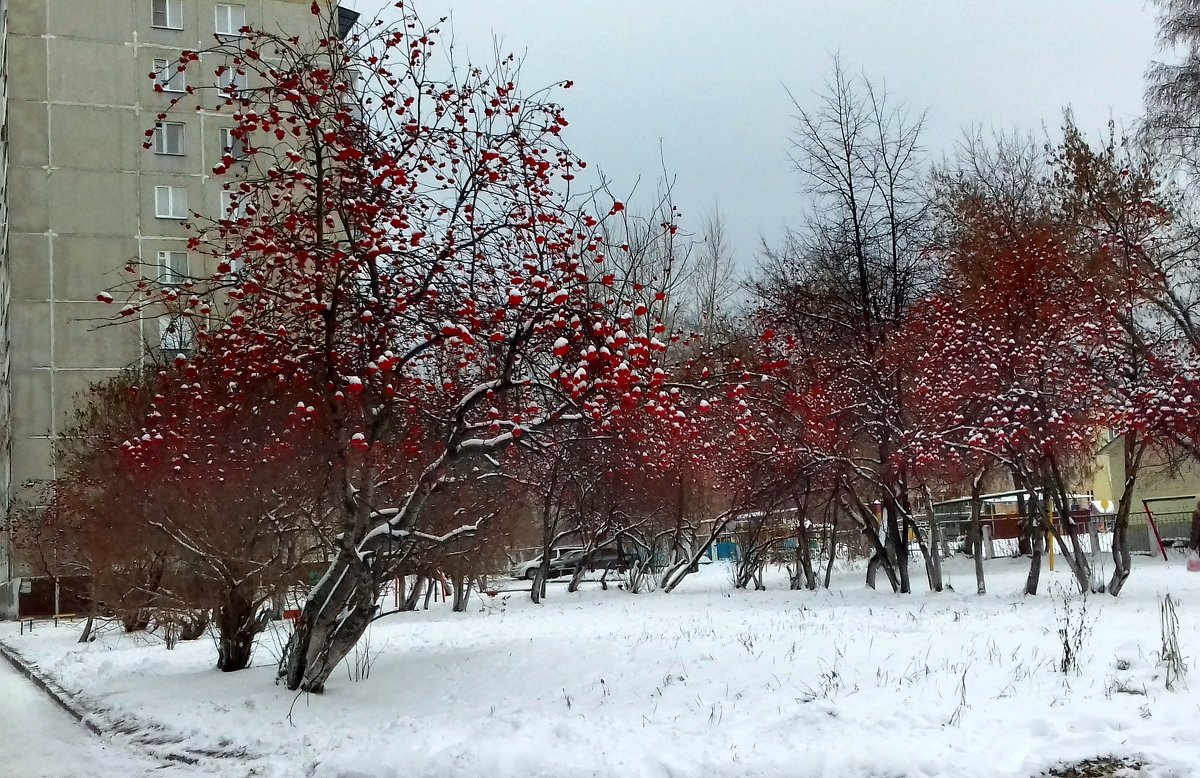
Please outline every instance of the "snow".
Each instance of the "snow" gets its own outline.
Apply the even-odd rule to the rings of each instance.
[[[1182,558],[1166,563],[1139,556],[1121,599],[1091,594],[1086,604],[1091,626],[1077,673],[1060,674],[1058,629],[1070,573],[1043,571],[1041,596],[1020,596],[1028,561],[1003,559],[986,562],[990,595],[976,597],[969,559],[945,561],[954,592],[900,596],[863,589],[860,572],[838,573],[830,591],[788,592],[782,570],[767,571],[768,592],[732,591],[726,564],[706,565],[673,594],[602,591],[594,584],[575,595],[553,586],[545,605],[533,606],[523,590],[472,601],[468,613],[456,614],[440,602],[427,611],[383,617],[320,696],[292,695],[273,681],[282,633],[266,636],[250,670],[225,675],[213,669],[214,647],[207,639],[167,650],[144,637],[108,632],[92,645],[76,645],[72,628],[40,629],[32,638],[2,624],[0,636],[67,686],[116,711],[121,718],[172,734],[184,749],[237,753],[208,765],[223,775],[295,776],[609,776],[657,778],[748,776],[946,776],[1035,776],[1055,764],[1112,754],[1138,758],[1149,778],[1191,777],[1200,758],[1200,696],[1180,685],[1168,692],[1160,665],[1159,595],[1169,590],[1178,603],[1179,639],[1194,685],[1200,684],[1200,576],[1186,572]],[[367,680],[353,682],[356,664],[370,666]]]
[[[116,744],[98,738],[71,717],[5,661],[0,659],[0,774],[24,778],[72,778],[86,776],[145,776],[160,766],[142,756],[131,753]]]

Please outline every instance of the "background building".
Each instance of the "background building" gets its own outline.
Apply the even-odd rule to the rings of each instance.
[[[158,320],[143,320],[142,326],[102,326],[113,311],[95,296],[122,281],[121,268],[132,261],[157,270],[167,280],[185,273],[190,263],[182,221],[192,211],[215,215],[225,204],[209,170],[229,144],[227,117],[182,110],[155,134],[150,152],[140,146],[156,117],[186,85],[182,74],[165,81],[160,94],[148,74],[176,60],[182,50],[211,47],[217,35],[233,37],[244,23],[298,34],[316,31],[310,0],[242,0],[236,3],[211,0],[0,0],[0,499],[0,520],[6,523],[12,510],[38,504],[41,486],[54,476],[53,447],[87,386],[140,363],[148,343],[186,349],[186,335],[161,332]],[[0,547],[0,616],[14,612],[24,567],[6,541]],[[215,68],[216,63],[201,63],[192,79]],[[342,11],[345,24],[354,14]]]

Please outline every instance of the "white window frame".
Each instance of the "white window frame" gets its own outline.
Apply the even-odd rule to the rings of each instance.
[[[157,261],[159,272],[158,282],[164,285],[176,285],[181,284],[186,280],[189,270],[189,261],[187,252],[181,251],[164,250],[157,252]]]
[[[236,276],[241,271],[244,264],[242,259],[233,257],[232,252],[227,249],[221,256],[221,260],[229,264],[230,269],[227,275]]]
[[[183,30],[182,9],[182,0],[151,0],[151,25],[157,29]],[[161,14],[162,23],[157,19]]]
[[[215,10],[214,30],[216,35],[224,37],[241,37],[242,33],[238,31],[247,24],[246,17],[246,5],[229,3],[216,3]]]
[[[178,122],[161,122],[156,125],[154,132],[154,150],[156,154],[162,155],[181,156],[185,155],[185,129],[186,125]],[[178,130],[178,150],[171,150],[168,141],[168,128]]]
[[[164,92],[181,93],[186,91],[185,72],[178,69],[178,61],[162,58],[153,58],[153,70],[155,74],[155,83],[161,86]]]
[[[173,318],[166,316],[159,318],[159,346],[161,352],[185,352],[189,353],[193,350],[195,343],[195,327],[191,322],[180,317]]]
[[[220,217],[222,219],[236,220],[243,219],[248,215],[247,210],[247,200],[238,196],[241,193],[237,193],[227,190],[220,191],[220,202],[221,206]]]
[[[219,141],[221,145],[221,155],[229,154],[233,157],[235,161],[245,161],[248,157],[246,150],[246,146],[244,140],[233,137],[233,128],[223,128],[219,128]]]
[[[187,190],[183,187],[162,185],[154,187],[155,217],[161,219],[168,219],[181,220],[187,218]]]
[[[244,91],[248,88],[248,75],[244,73],[238,73],[236,66],[229,66],[217,77],[217,87],[223,91],[228,87],[232,85],[234,88],[234,94],[238,94]]]

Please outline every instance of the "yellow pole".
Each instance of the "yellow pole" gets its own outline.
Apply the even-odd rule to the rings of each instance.
[[[1048,506],[1048,510],[1050,531],[1047,537],[1047,543],[1049,547],[1049,556],[1048,560],[1050,573],[1054,571],[1055,556],[1054,547],[1053,523],[1054,519],[1054,508],[1052,502]]]

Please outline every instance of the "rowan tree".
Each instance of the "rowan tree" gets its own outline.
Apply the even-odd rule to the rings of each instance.
[[[1040,531],[1049,532],[1063,547],[1064,556],[1083,591],[1091,585],[1091,567],[1084,552],[1070,504],[1079,469],[1092,458],[1095,444],[1108,421],[1109,396],[1103,375],[1095,371],[1089,356],[1114,325],[1110,305],[1098,287],[1073,231],[1052,222],[1007,227],[981,206],[970,217],[973,228],[963,231],[952,250],[951,277],[944,295],[925,309],[926,351],[915,363],[924,368],[917,381],[926,387],[921,395],[923,428],[912,439],[918,461],[959,450],[958,461],[981,476],[988,460],[1009,471],[1017,487],[1026,491],[1041,515],[1034,517]],[[1036,593],[1040,566],[1040,548],[1035,541],[1026,593]],[[1070,550],[1044,512],[1050,502],[1065,528]]]
[[[211,615],[217,633],[218,667],[226,672],[246,668],[273,599],[277,601],[327,539],[323,505],[330,476],[326,452],[310,447],[309,426],[296,425],[287,430],[284,419],[298,416],[284,388],[272,379],[244,388],[244,405],[222,405],[213,385],[225,383],[219,374],[185,378],[166,367],[140,376],[131,374],[97,386],[63,441],[59,469],[43,532],[51,531],[64,547],[61,555],[89,574],[96,607],[119,614],[128,628],[143,627],[153,619],[167,630],[168,639],[199,636]],[[298,413],[312,424],[314,418],[302,409]]]
[[[45,495],[45,508],[27,513],[13,524],[13,542],[27,551],[40,573],[55,579],[77,577],[87,583],[89,629],[96,616],[116,616],[127,631],[143,630],[152,623],[165,575],[174,557],[169,541],[147,523],[157,510],[153,497],[130,502],[133,484],[129,473],[120,467],[119,458],[104,448],[141,433],[142,415],[149,410],[148,397],[140,388],[140,377],[132,372],[91,390],[55,446],[57,476]]]
[[[791,393],[800,397],[812,387],[840,396],[838,414],[844,434],[833,457],[854,465],[844,470],[841,484],[851,512],[867,532],[875,519],[868,505],[880,500],[887,543],[874,553],[869,569],[870,580],[882,566],[898,592],[909,592],[907,526],[914,524],[905,465],[892,457],[905,424],[904,386],[882,361],[891,338],[898,331],[909,308],[927,292],[938,274],[936,256],[929,253],[929,201],[923,186],[921,135],[923,117],[911,115],[868,80],[850,77],[836,60],[833,77],[812,110],[798,105],[793,162],[813,199],[807,224],[790,232],[781,248],[768,250],[753,287],[762,301],[761,324],[797,346],[797,353],[782,357],[790,363],[789,380],[799,380]],[[827,375],[803,376],[803,372],[825,363],[833,366]]]
[[[1088,255],[1087,271],[1109,306],[1104,313],[1111,325],[1098,330],[1101,340],[1088,356],[1092,372],[1104,382],[1108,392],[1108,436],[1119,440],[1123,473],[1114,520],[1112,551],[1114,569],[1106,591],[1117,597],[1130,573],[1131,563],[1127,534],[1134,491],[1147,464],[1177,460],[1174,449],[1194,447],[1189,425],[1181,422],[1180,415],[1192,413],[1190,371],[1183,363],[1199,341],[1189,337],[1192,302],[1185,279],[1191,275],[1191,246],[1186,225],[1178,218],[1180,198],[1164,180],[1154,156],[1117,137],[1111,123],[1104,143],[1093,146],[1070,121],[1066,123],[1063,142],[1054,149],[1052,184],[1061,220],[1077,229],[1081,251]]]
[[[198,323],[197,348],[181,375],[219,374],[225,382],[212,396],[225,407],[245,407],[244,388],[253,377],[268,375],[302,393],[298,403],[318,409],[339,480],[333,513],[337,542],[330,567],[311,593],[282,671],[288,687],[317,692],[372,620],[381,588],[415,544],[450,543],[479,529],[476,520],[434,535],[423,522],[430,495],[455,488],[461,469],[503,470],[512,460],[497,455],[505,449],[539,450],[579,426],[598,425],[654,389],[666,376],[652,371],[666,349],[654,325],[667,301],[634,296],[608,260],[626,249],[603,241],[603,219],[620,215],[625,206],[577,183],[586,166],[563,142],[567,121],[547,91],[522,93],[515,59],[507,56],[485,68],[442,59],[438,27],[424,25],[406,3],[398,3],[398,23],[368,22],[342,40],[328,11],[314,3],[314,21],[324,32],[311,43],[245,27],[240,38],[180,57],[190,85],[209,80],[199,72],[215,61],[222,87],[193,87],[170,111],[203,108],[228,118],[249,159],[227,155],[214,166],[238,204],[216,219],[197,216],[189,249],[214,258],[212,271],[194,274],[183,292],[140,278],[122,313],[131,314],[143,306],[180,301]],[[433,444],[408,448],[387,446],[392,433],[418,428]],[[409,487],[394,496],[381,486],[389,470],[416,473]],[[171,432],[166,419],[153,423],[150,436]]]

